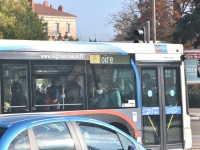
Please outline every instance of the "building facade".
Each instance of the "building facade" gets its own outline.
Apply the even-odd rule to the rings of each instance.
[[[76,18],[78,18],[74,15],[64,12],[64,8],[61,4],[56,10],[52,4],[49,5],[47,1],[44,1],[43,4],[40,4],[34,3],[34,0],[29,0],[35,12],[38,13],[39,17],[42,17],[48,24],[47,31],[48,29],[48,36],[49,40],[69,40],[70,37],[74,39],[76,39]]]

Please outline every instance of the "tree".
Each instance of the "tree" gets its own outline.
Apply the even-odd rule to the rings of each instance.
[[[111,18],[109,23],[113,23],[114,25],[114,29],[117,33],[116,37],[115,35],[115,40],[119,40],[123,39],[128,40],[133,39],[133,30],[140,27],[146,26],[146,21],[150,21],[152,25],[152,0],[128,0],[122,4],[122,8],[124,9],[116,14],[110,14]],[[176,29],[176,21],[181,17],[183,13],[189,5],[191,0],[158,0],[160,1],[156,1],[155,5],[156,13],[156,20],[160,25],[156,27],[157,38],[158,40],[162,40],[169,41],[169,35],[171,35]]]
[[[2,38],[7,39],[15,39],[34,40],[47,40],[47,23],[34,12],[33,12],[32,8],[27,0],[0,0],[0,32],[2,36]]]
[[[79,38],[74,39],[72,36],[69,36],[69,41],[79,41]]]
[[[114,40],[123,41],[121,40],[125,40],[130,37],[129,36],[128,33],[131,31],[128,29],[132,28],[133,25],[138,26],[136,25],[137,23],[138,14],[137,3],[133,0],[125,0],[122,4],[122,10],[115,14],[110,14],[110,19],[107,20],[108,24],[113,24],[114,30],[117,34],[115,35]]]
[[[160,1],[156,1],[155,5],[156,21],[157,21],[156,24],[160,24],[156,26],[156,37],[158,40],[165,41],[169,41],[168,36],[174,31],[176,20],[177,19],[181,17],[179,13],[175,8],[174,10],[174,5],[173,1],[169,0],[158,0]],[[142,11],[140,19],[139,17],[139,22],[144,24],[145,22],[150,21],[152,24],[152,0],[148,0],[148,1],[141,0],[139,4],[138,3],[138,8]]]
[[[188,48],[192,48],[189,46],[193,46],[194,48],[198,48],[196,47],[200,46],[200,10],[200,1],[198,0],[194,0],[189,10],[190,11],[188,11],[184,13],[182,18],[177,21],[177,25],[176,32],[175,32],[171,35],[173,38],[174,42],[179,43],[185,44],[184,45]]]

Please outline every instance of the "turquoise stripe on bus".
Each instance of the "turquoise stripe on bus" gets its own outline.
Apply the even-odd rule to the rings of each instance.
[[[15,50],[24,49],[31,48],[31,46],[29,45],[22,45],[18,46],[8,46],[0,47],[0,51],[7,50]]]
[[[140,91],[141,93],[140,88],[140,79],[138,71],[136,66],[133,60],[131,58],[131,64],[135,72],[137,85],[137,95],[138,101],[137,99],[138,107],[139,108],[141,108],[142,103],[141,102],[141,96]]]

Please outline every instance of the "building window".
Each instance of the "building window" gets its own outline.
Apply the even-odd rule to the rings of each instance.
[[[59,34],[59,23],[55,23],[54,30],[55,34]]]
[[[66,32],[69,33],[70,33],[70,24],[68,22],[66,25]]]

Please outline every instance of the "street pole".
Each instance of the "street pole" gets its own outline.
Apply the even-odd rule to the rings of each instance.
[[[153,23],[152,28],[153,26],[153,43],[156,43],[156,21],[155,8],[155,0],[152,0],[152,13],[153,19],[152,17],[153,22],[151,23]]]
[[[147,30],[146,33],[147,31],[146,37],[147,35],[146,41],[147,39],[147,43],[150,43],[150,22],[148,20],[146,23]]]

